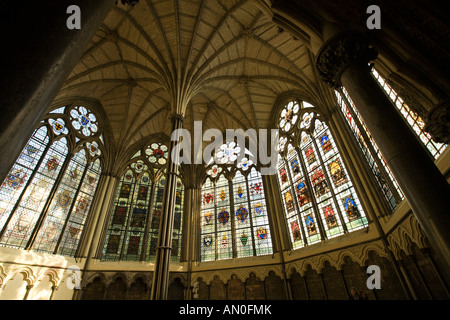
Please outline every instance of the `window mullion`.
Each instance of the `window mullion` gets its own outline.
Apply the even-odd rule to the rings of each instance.
[[[148,212],[144,232],[143,242],[141,255],[140,260],[141,261],[145,261],[146,259],[146,254],[148,246],[147,242],[148,242],[151,223],[151,218],[153,213],[153,209],[155,194],[154,196],[156,182],[155,184],[152,179],[151,183],[150,192],[150,196],[148,208]]]
[[[213,192],[214,210],[214,222],[215,220],[214,227],[214,233],[215,239],[214,243],[215,247],[215,259],[213,260],[218,260],[219,255],[218,254],[219,247],[218,246],[218,230],[217,223],[218,225],[218,220],[217,213],[218,215],[217,204],[216,194],[217,190],[217,184],[218,180],[217,178],[214,182],[213,188]]]
[[[230,209],[231,227],[232,253],[232,257],[235,258],[237,257],[237,245],[235,240],[236,236],[236,229],[235,212],[235,208],[233,188],[233,183],[231,178],[230,180],[228,180],[229,191],[230,199]]]
[[[300,148],[296,146],[295,149],[298,155],[298,157],[300,161],[305,178],[305,182],[307,186],[310,191],[311,203],[312,201],[314,215],[317,223],[319,227],[321,236],[321,240],[323,240],[327,239],[327,236],[321,219],[320,218],[320,213],[318,205],[310,179],[308,178],[309,172],[306,165]],[[298,200],[294,202],[298,205]],[[301,214],[299,210],[300,219],[301,218]]]
[[[325,166],[326,166],[324,161],[319,150],[314,136],[311,133],[311,139],[316,151],[319,158],[319,160],[322,165],[324,170],[323,171],[328,185],[330,186],[329,189],[331,193],[333,202],[335,204],[336,210],[338,214],[341,221],[344,232],[344,233],[348,233],[348,229],[346,225],[345,221],[342,215],[341,210],[338,204],[336,199],[337,199],[332,182],[327,171]],[[320,215],[320,211],[318,211],[319,217]]]
[[[82,242],[86,241],[85,240],[87,230],[89,230],[92,226],[91,222],[93,218],[93,214],[91,215],[93,209],[97,207],[98,203],[99,200],[97,196],[100,195],[99,187],[101,180],[101,172],[100,174],[97,183],[95,192],[93,196],[91,201],[91,205],[88,213],[87,214],[85,222],[83,226],[82,232],[76,248],[75,251],[74,256],[77,257],[79,256],[79,252],[81,249]],[[99,237],[102,239],[99,243],[104,243],[103,235]],[[102,234],[107,231],[106,230],[102,230]],[[110,209],[105,211],[110,212]]]
[[[77,198],[84,181],[84,179],[89,167],[89,163],[86,163],[86,165],[80,180],[80,182],[74,195],[72,204],[71,205],[69,209],[69,212],[66,218],[55,248],[53,254],[58,254],[59,249],[66,229],[68,224]]]
[[[256,256],[256,248],[255,241],[256,239],[254,233],[253,216],[252,218],[253,211],[251,208],[250,195],[249,184],[248,180],[248,176],[250,173],[250,171],[249,171],[247,175],[245,176],[246,188],[247,195],[248,209],[250,222],[250,226],[251,232],[252,242],[253,256]],[[249,169],[247,170],[252,170],[250,169]]]
[[[285,158],[283,157],[284,164],[287,176],[288,176],[289,184],[288,188],[289,188],[291,193],[295,199],[294,204],[295,207],[297,211],[297,214],[303,239],[305,246],[308,245],[308,241],[306,235],[300,208],[297,201],[296,196],[293,180],[291,176],[291,172],[287,166],[289,165],[289,161]],[[286,205],[286,200],[282,199],[285,203],[285,207]],[[286,219],[285,221],[287,223],[288,223]],[[288,225],[288,229],[289,231],[289,227]]]
[[[124,231],[123,240],[119,256],[119,260],[120,262],[123,258],[124,252],[125,250],[126,238],[128,234],[128,231],[131,220],[132,215],[132,211],[134,207],[134,202],[136,187],[137,183],[138,183],[136,179],[135,179],[132,190],[131,195],[132,195],[131,199],[130,208],[129,206],[128,216],[126,220],[125,230]]]

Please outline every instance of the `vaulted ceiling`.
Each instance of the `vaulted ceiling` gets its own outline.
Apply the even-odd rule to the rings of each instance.
[[[170,116],[174,113],[182,113],[186,118],[184,128],[193,129],[193,121],[200,120],[203,124],[203,129],[216,128],[223,130],[230,128],[267,128],[271,122],[271,113],[278,96],[285,92],[296,91],[313,100],[318,97],[321,84],[314,70],[314,58],[305,43],[275,25],[254,1],[246,0],[142,0],[134,7],[118,3],[111,11],[58,94],[57,99],[80,97],[98,100],[104,109],[112,129],[114,147],[123,151],[153,134],[164,133],[170,136],[171,131]]]

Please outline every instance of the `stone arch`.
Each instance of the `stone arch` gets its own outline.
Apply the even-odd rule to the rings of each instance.
[[[246,283],[240,279],[235,273],[233,273],[227,283],[227,299],[230,300],[244,300],[245,298],[245,287],[244,283]]]
[[[314,300],[324,300],[326,299],[321,277],[317,269],[308,264],[308,265],[305,271],[305,275],[304,278],[308,289],[309,299]]]
[[[358,247],[354,247],[343,250],[338,253],[337,258],[336,265],[339,266],[339,269],[342,269],[342,266],[346,263],[345,260],[349,258],[354,262],[358,263],[358,264],[362,265],[363,263],[364,256],[362,254],[362,249],[359,245]]]
[[[414,246],[417,245],[416,243],[411,236],[411,234],[406,232],[405,231],[402,235],[402,236],[404,243],[404,249],[408,256],[409,255],[414,255]]]
[[[27,284],[28,285],[34,285],[34,284],[37,279],[37,275],[36,277],[34,270],[29,267],[22,267],[17,269],[16,269],[11,277],[12,278],[19,274],[22,274],[24,282],[25,280]]]
[[[81,299],[84,300],[103,300],[106,290],[106,281],[105,277],[103,273],[95,273],[89,276],[89,278],[82,287],[82,295]]]
[[[261,278],[257,276],[258,275],[254,272],[249,272],[249,274],[244,283],[245,289],[245,295],[247,300],[264,300],[265,298],[265,294],[264,283]]]
[[[301,276],[305,276],[305,272],[307,271],[308,267],[314,268],[313,267],[314,264],[308,259],[304,259],[306,260],[301,260],[298,264],[298,271]]]
[[[27,292],[27,288],[33,283],[29,273],[31,269],[27,268],[21,269],[16,269],[8,275],[5,279],[2,290],[0,292],[0,300],[23,300]]]
[[[413,214],[409,217],[410,227],[411,225],[412,234],[417,244],[420,249],[427,248],[429,247],[429,244],[427,238],[423,232],[422,228],[420,224]]]
[[[107,281],[106,285],[109,286],[114,283],[120,278],[123,282],[128,288],[128,280],[127,275],[121,272],[120,272],[113,274]]]
[[[60,270],[51,269],[47,269],[42,275],[41,279],[42,278],[48,275],[49,276],[49,280],[52,284],[52,285],[56,287],[57,286],[61,283],[62,279],[62,275]]]
[[[149,296],[150,290],[150,285],[146,282],[148,282],[144,274],[137,274],[131,279],[127,298],[130,300],[145,300],[150,297]]]
[[[322,274],[323,284],[325,288],[328,301],[329,300],[343,300],[348,298],[348,297],[344,280],[343,280],[341,272],[336,265],[332,264],[328,259],[323,262],[323,267],[321,271]]]
[[[53,289],[55,288],[58,282],[57,276],[55,271],[50,269],[51,270],[47,270],[36,280],[27,297],[27,300],[49,300],[52,294]]]
[[[258,278],[264,278],[265,274],[265,270],[262,270],[258,268],[251,268],[249,269],[245,269],[245,271],[242,275],[242,279],[241,280],[245,281],[244,282],[253,274]]]
[[[265,284],[266,299],[270,300],[282,300],[287,299],[284,286],[283,280],[275,271],[271,270],[268,274],[264,280]]]
[[[315,270],[319,273],[322,273],[325,267],[330,266],[337,268],[337,264],[336,263],[330,256],[326,255],[322,255],[318,258]]]
[[[194,276],[192,285],[194,289],[193,290],[193,298],[197,300],[208,300],[209,298],[209,287],[202,277],[196,277],[194,281]]]
[[[218,275],[215,275],[213,279],[210,283],[210,299],[213,300],[225,300],[226,298],[226,290],[224,282],[222,281]]]
[[[2,288],[5,282],[6,277],[7,279],[7,274],[5,269],[4,269],[2,265],[0,265],[0,289]]]
[[[188,287],[186,280],[180,274],[176,274],[172,279],[169,285],[168,290],[168,300],[184,300],[185,294],[185,292]]]
[[[150,287],[151,283],[151,279],[147,274],[140,272],[139,272],[135,274],[129,279],[130,285],[140,278],[143,280],[146,285]]]
[[[300,274],[295,267],[292,266],[289,270],[289,271],[288,275],[291,288],[291,292],[293,300],[307,300],[308,298],[308,293],[306,288],[305,277]]]
[[[259,272],[259,277],[262,279],[267,277],[272,273],[281,278],[284,278],[283,274],[280,268],[278,268],[273,266],[269,266],[261,270],[260,274]]]
[[[391,252],[394,254],[395,259],[397,259],[397,260],[401,259],[401,249],[400,245],[397,240],[392,234],[387,237],[387,238]]]
[[[116,273],[106,287],[106,292],[105,299],[108,300],[125,300],[128,289],[128,282],[126,276],[122,273]]]
[[[83,288],[94,281],[94,279],[99,278],[102,282],[106,284],[106,275],[105,277],[104,273],[98,272],[94,272],[96,273],[87,274],[86,273],[84,278],[83,276],[82,282],[82,286]],[[67,273],[66,274],[67,276]]]
[[[372,243],[364,246],[363,245],[362,254],[362,263],[361,265],[367,266],[367,262],[369,259],[370,253],[375,253],[381,258],[385,258],[389,259],[389,257],[385,250],[377,245]]]

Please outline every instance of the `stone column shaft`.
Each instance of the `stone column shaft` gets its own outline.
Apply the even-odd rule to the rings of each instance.
[[[51,103],[74,67],[115,2],[115,0],[79,0],[75,1],[67,0],[57,1],[9,1],[2,4],[2,12],[5,13],[0,21],[1,36],[3,45],[8,50],[3,50],[4,57],[1,63],[2,76],[0,82],[0,104],[2,112],[0,119],[0,148],[3,152],[0,161],[0,181],[4,179],[38,122],[47,111]],[[67,14],[67,8],[75,3],[81,10],[81,29],[68,29],[66,24],[71,14]]]
[[[151,295],[151,300],[167,300],[169,281],[169,268],[172,246],[172,242],[176,193],[177,179],[177,170],[178,166],[172,157],[172,151],[178,142],[178,135],[177,138],[171,141],[169,149],[169,156],[165,184],[163,203],[163,209],[161,215],[159,232],[156,252],[155,265]],[[184,118],[180,115],[174,115],[172,118],[172,132],[182,128]]]
[[[338,35],[326,43],[318,54],[317,63],[318,70],[324,81],[334,88],[344,86],[353,100],[384,157],[403,191],[410,206],[421,226],[440,262],[443,272],[447,272],[450,265],[450,218],[448,204],[450,197],[450,189],[449,185],[422,144],[373,77],[370,72],[369,62],[377,58],[378,53],[362,35],[351,33]]]

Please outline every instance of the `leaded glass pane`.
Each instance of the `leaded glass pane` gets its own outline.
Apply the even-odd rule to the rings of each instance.
[[[163,208],[163,200],[165,184],[165,178],[163,175],[155,184],[153,209],[150,222],[149,242],[148,247],[149,247],[147,255],[152,257],[149,259],[153,260],[156,254],[156,250],[158,239],[160,220]]]
[[[54,142],[49,149],[39,167],[34,177],[17,207],[1,241],[2,244],[21,248],[25,246],[46,203],[50,194],[51,190],[60,171],[64,160],[68,152],[67,142],[65,138]]]
[[[6,221],[11,213],[20,196],[23,194],[25,186],[29,183],[31,177],[48,144],[47,127],[43,126],[35,131],[18,158],[0,188],[0,231],[5,225]]]
[[[36,239],[33,249],[36,250],[51,253],[53,252],[57,243],[65,222],[75,198],[86,164],[86,158],[85,151],[81,150],[80,152],[76,153],[70,161],[57,190],[52,200]]]
[[[430,151],[431,155],[436,159],[443,153],[447,146],[446,144],[438,143],[433,141],[428,133],[424,131],[425,124],[423,120],[419,115],[410,109],[410,108],[396,92],[387,83],[383,78],[376,70],[372,68],[372,75],[378,82],[381,86],[405,119],[406,121],[422,142],[426,148]]]
[[[145,171],[133,187],[134,191],[131,207],[131,212],[129,220],[127,223],[127,228],[125,236],[125,251],[123,254],[122,260],[139,261],[142,252],[146,226],[147,222],[148,212],[150,204],[151,192],[151,180],[148,173]],[[139,162],[134,163],[130,166],[136,170],[139,174],[145,168],[143,163]]]
[[[134,188],[135,178],[132,171],[128,170],[123,176],[120,181],[114,202],[108,230],[106,236],[105,245],[103,251],[103,259],[110,260],[118,260],[119,258],[126,228],[126,223],[130,213],[132,199]]]
[[[59,252],[61,254],[69,256],[74,256],[76,252],[88,214],[90,211],[97,186],[100,178],[101,170],[100,160],[98,159],[88,167],[72,210],[70,216],[69,220],[64,232]]]
[[[335,91],[336,96],[342,112],[347,122],[354,134],[363,154],[381,189],[391,210],[395,210],[397,205],[394,193],[395,191],[402,200],[404,198],[403,194],[398,184],[391,171],[380,152],[377,145],[371,136],[356,108],[344,88],[343,90],[344,98],[339,92]],[[393,188],[390,187],[381,171],[385,169],[387,176],[385,177],[391,180]],[[377,162],[374,157],[377,157],[381,162],[382,166],[381,170]],[[352,112],[356,113],[356,118],[352,117]],[[366,143],[366,138],[364,137],[363,132],[367,137],[368,141]],[[358,129],[362,128],[363,133]],[[368,143],[370,143],[370,147],[369,147]]]
[[[246,177],[241,171],[237,170],[231,182],[222,174],[214,182],[208,179],[203,186],[202,191],[201,226],[201,261],[209,261],[225,259],[249,257],[257,255],[272,254],[272,245],[262,180],[260,173],[253,167],[247,171],[242,167],[243,172],[248,172]]]
[[[332,135],[325,123],[317,119],[312,105],[303,102],[303,107],[309,110],[305,112],[300,111],[302,121],[300,123],[298,128],[301,132],[299,145],[287,144],[287,155],[279,162],[278,177],[285,215],[292,245],[294,249],[321,241],[324,238],[331,238],[344,234],[345,230],[352,231],[367,226],[368,223],[349,176]],[[345,203],[348,197],[347,208],[351,205],[350,209],[351,215],[347,215]],[[325,231],[323,236],[321,230]],[[343,203],[341,198],[345,198]]]
[[[96,189],[101,168],[100,159],[100,146],[97,140],[83,141],[83,136],[75,137],[76,130],[83,130],[83,126],[89,129],[89,136],[99,131],[97,119],[93,112],[84,107],[69,107],[73,115],[66,114],[67,108],[63,106],[52,111],[40,122],[40,126],[35,131],[17,159],[6,179],[0,188],[0,226],[2,233],[0,244],[21,248],[29,248],[50,253],[59,253],[73,256],[81,236],[84,221],[90,209],[90,205]],[[78,226],[73,225],[76,216],[81,213],[85,216],[79,219]],[[89,151],[90,161],[97,160],[95,164],[89,163],[86,156]],[[82,115],[86,116],[89,123],[81,119]],[[68,154],[75,154],[72,158],[68,158]],[[73,118],[78,111],[78,119]],[[69,140],[76,144],[67,143]],[[73,240],[68,240],[69,235]]]
[[[202,202],[200,222],[202,232],[200,245],[201,249],[201,261],[211,261],[216,259],[216,243],[215,234],[217,222],[217,216],[215,211],[214,198],[214,183],[209,179],[207,179],[202,188]],[[221,196],[217,201],[225,201],[228,196],[228,192],[226,192],[222,189]]]

